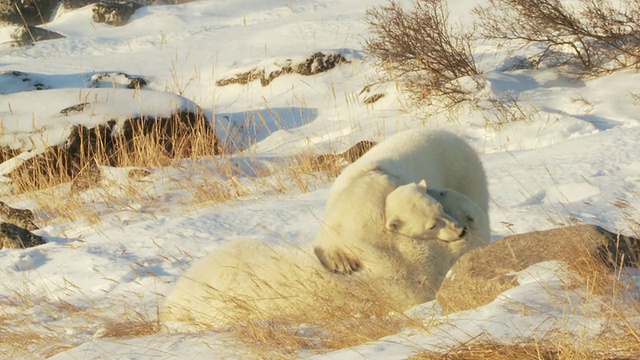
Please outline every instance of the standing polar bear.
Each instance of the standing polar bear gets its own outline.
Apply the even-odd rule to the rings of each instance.
[[[377,276],[385,276],[376,272],[382,268],[367,256],[373,251],[399,251],[405,257],[415,253],[423,254],[421,268],[430,268],[433,273],[424,273],[425,281],[416,292],[424,295],[424,301],[431,300],[450,266],[466,251],[487,244],[489,240],[489,223],[488,216],[489,196],[486,178],[481,162],[472,148],[460,137],[450,132],[440,131],[433,132],[425,129],[405,131],[397,134],[378,144],[342,172],[332,186],[326,206],[325,215],[315,241],[314,251],[323,265],[329,270],[347,274],[369,268]],[[428,189],[435,189],[434,194],[442,193],[441,200],[446,199],[446,208],[430,194]],[[403,238],[404,243],[400,248],[398,238]]]

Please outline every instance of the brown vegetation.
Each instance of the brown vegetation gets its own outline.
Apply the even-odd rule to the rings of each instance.
[[[369,25],[372,37],[366,40],[364,50],[376,60],[378,66],[387,71],[391,77],[404,80],[409,91],[422,101],[432,96],[443,96],[451,103],[457,103],[465,100],[469,93],[455,81],[463,77],[475,78],[481,72],[477,69],[472,53],[472,44],[473,32],[451,28],[448,22],[449,13],[444,2],[440,0],[413,0],[413,9],[407,10],[394,1],[390,1],[388,5],[371,8],[366,12],[366,20]]]

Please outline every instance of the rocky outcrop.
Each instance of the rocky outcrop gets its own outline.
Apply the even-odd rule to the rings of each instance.
[[[34,216],[32,210],[14,208],[9,206],[5,203],[0,201],[0,249],[7,248],[22,248],[31,247],[44,244],[45,242],[41,236],[34,234],[30,231],[39,229],[34,223]]]
[[[291,59],[287,59],[283,61],[275,61],[267,66],[258,66],[247,71],[235,74],[216,81],[216,86],[225,86],[233,84],[247,84],[253,81],[259,80],[262,86],[267,86],[276,78],[286,74],[297,74],[307,76],[315,75],[330,70],[341,64],[350,62],[340,53],[325,54],[321,52],[317,52],[306,58],[300,61],[295,61]]]
[[[92,4],[96,4],[93,11],[93,17],[95,22],[104,22],[112,25],[119,26],[125,25],[133,13],[139,8],[146,5],[160,5],[185,3],[190,1],[178,0],[77,0],[0,0],[0,22],[4,22],[12,24],[27,25],[35,26],[47,23],[53,18],[59,6],[69,10],[80,8]]]
[[[137,9],[141,8],[143,4],[136,2],[121,0],[110,0],[106,1],[103,1],[93,6],[92,13],[92,20],[99,23],[105,23],[114,26],[122,26],[126,24]]]
[[[88,165],[97,161],[101,164],[111,166],[120,166],[120,157],[124,154],[135,152],[140,141],[146,141],[157,145],[156,150],[162,152],[156,155],[165,156],[169,158],[180,157],[188,157],[192,155],[190,147],[184,146],[191,138],[202,136],[209,138],[214,154],[216,147],[216,138],[212,128],[203,122],[201,114],[189,112],[177,112],[167,117],[158,118],[151,116],[146,116],[128,119],[119,124],[113,119],[104,124],[89,128],[82,125],[77,125],[72,129],[71,134],[65,143],[49,147],[45,152],[27,160],[7,177],[30,178],[33,182],[29,185],[36,188],[42,188],[49,185],[47,176],[56,176],[55,171],[64,172],[69,178],[76,178]],[[92,187],[85,185],[86,181],[81,180],[75,190],[80,190]],[[100,177],[95,175],[88,177],[98,182]],[[62,111],[74,111],[68,108]],[[82,103],[77,106],[82,108]]]
[[[14,208],[9,206],[4,202],[0,201],[0,219],[5,222],[10,223],[23,228],[30,231],[40,229],[34,223],[35,218],[33,213],[31,210]]]
[[[5,223],[0,223],[0,249],[7,248],[27,248],[45,244],[46,243],[42,237],[34,234],[27,230],[13,224],[4,222]]]
[[[142,77],[138,76],[134,76],[121,72],[103,72],[92,75],[91,79],[91,83],[92,87],[111,87],[119,85],[123,86],[130,89],[139,89],[143,88],[148,85],[148,80]]]
[[[215,132],[201,108],[186,98],[171,93],[148,90],[120,88],[100,89],[56,89],[13,93],[0,96],[0,103],[12,109],[12,113],[6,115],[5,123],[18,124],[24,119],[36,119],[31,126],[5,127],[0,141],[0,175],[7,177],[2,183],[4,192],[11,192],[43,188],[73,180],[91,166],[145,166],[173,159],[204,155],[214,155],[219,153]],[[47,107],[32,106],[43,101],[49,102]],[[86,94],[83,101],[78,101],[78,92]]]
[[[60,2],[60,0],[0,0],[0,22],[4,21],[5,22],[14,24],[33,25],[39,25],[47,23]]]
[[[19,46],[30,45],[34,43],[39,41],[50,40],[65,38],[65,36],[55,32],[30,25],[24,25],[17,28],[11,36],[14,42],[14,46]]]
[[[103,170],[105,167],[94,164],[82,170],[78,174],[71,184],[71,193],[76,193],[97,187],[103,184],[103,180],[108,179]],[[126,179],[137,182],[141,182],[145,180],[145,178],[152,174],[151,172],[142,168],[131,168],[127,169],[122,169],[125,174],[126,172]]]
[[[138,75],[132,75],[122,72],[105,71],[105,72],[72,74],[53,76],[48,74],[36,73],[29,73],[20,71],[10,70],[8,71],[0,72],[0,92],[9,93],[14,93],[24,91],[53,89],[75,85],[79,87],[98,88],[106,88],[111,89],[116,88],[139,89],[143,89],[147,87],[150,80]],[[61,81],[61,77],[65,78]]]
[[[377,143],[367,140],[360,141],[342,153],[334,154],[325,154],[317,156],[312,163],[314,170],[321,170],[338,166],[342,163],[352,163],[373,147]]]
[[[518,285],[516,272],[521,271],[534,264],[549,261],[563,261],[578,275],[573,284],[588,284],[592,292],[611,286],[615,281],[612,269],[622,266],[639,266],[640,239],[614,233],[594,225],[580,225],[567,227],[508,236],[489,245],[472,251],[464,255],[451,269],[436,296],[446,314],[475,308],[490,303],[501,293]]]

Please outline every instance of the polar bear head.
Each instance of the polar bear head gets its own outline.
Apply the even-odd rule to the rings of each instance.
[[[418,239],[435,239],[448,242],[460,240],[464,237],[466,232],[465,227],[445,212],[441,203],[428,194],[426,180],[419,183],[412,183],[400,186],[395,189],[387,196],[385,204],[385,226],[389,231]]]
[[[452,189],[443,189],[427,188],[427,194],[442,204],[444,212],[452,217],[460,224],[473,231],[478,231],[484,226],[483,222],[486,216],[477,204],[466,195]]]

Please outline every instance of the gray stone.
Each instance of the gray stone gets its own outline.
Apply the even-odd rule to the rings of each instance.
[[[53,13],[61,0],[0,0],[0,22],[4,21],[5,22],[14,24],[31,25],[40,25],[49,22]]]
[[[314,170],[322,170],[328,167],[338,167],[342,163],[352,163],[373,147],[376,143],[368,140],[364,140],[357,143],[342,153],[336,154],[325,154],[317,156],[314,160],[312,165]]]
[[[92,18],[95,22],[108,24],[114,26],[122,26],[127,23],[136,10],[144,6],[144,5],[133,1],[115,0],[109,0],[107,1],[103,1],[94,5],[93,9]]]
[[[28,209],[19,209],[11,207],[5,203],[0,200],[0,216],[5,222],[10,223],[28,230],[36,230],[40,228],[34,224],[35,217],[32,211]]]
[[[614,233],[594,225],[579,225],[514,235],[503,238],[487,246],[473,250],[461,257],[451,269],[436,295],[438,301],[446,314],[475,308],[490,303],[501,293],[518,285],[517,278],[513,273],[521,271],[532,265],[547,261],[564,261],[578,276],[574,284],[589,284],[590,291],[605,290],[615,282],[613,269],[623,266],[639,267],[640,239]]]
[[[34,43],[39,41],[50,40],[65,38],[65,36],[58,33],[30,25],[24,25],[17,28],[11,36],[14,41],[14,44],[18,46],[30,45]]]
[[[221,79],[216,82],[216,86],[224,86],[232,84],[247,84],[252,81],[259,80],[262,86],[267,86],[276,78],[286,74],[297,74],[309,76],[325,72],[341,64],[350,62],[340,53],[325,54],[320,51],[311,55],[301,62],[294,62],[290,58],[283,62],[274,64],[275,69],[269,68],[269,72],[264,68],[253,68],[245,72],[239,73],[226,78]]]
[[[4,222],[0,224],[0,249],[7,248],[26,248],[41,245],[46,243],[42,237],[34,234],[25,229],[10,223]]]

